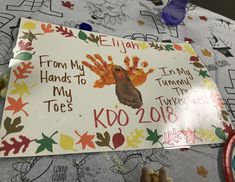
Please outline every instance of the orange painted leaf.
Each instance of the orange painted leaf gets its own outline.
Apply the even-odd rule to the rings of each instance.
[[[179,44],[175,44],[175,42],[173,45],[176,50],[182,51],[183,49]]]
[[[86,146],[90,146],[88,147],[95,149],[95,146],[92,140],[94,139],[95,135],[89,135],[88,132],[87,132],[82,135],[80,135],[75,129],[75,133],[80,137],[80,140],[75,144],[81,144],[82,146],[83,151],[86,147]]]
[[[43,33],[49,33],[54,32],[54,29],[53,29],[51,24],[46,24],[42,23],[41,25],[41,29],[45,32]]]
[[[8,110],[13,111],[13,114],[18,113],[16,112],[22,111],[24,112],[27,117],[28,115],[28,113],[22,108],[27,104],[29,103],[25,102],[27,103],[23,103],[21,96],[19,99],[15,100],[15,99],[11,97],[7,97],[7,100],[9,104],[10,105],[6,107],[5,110]]]

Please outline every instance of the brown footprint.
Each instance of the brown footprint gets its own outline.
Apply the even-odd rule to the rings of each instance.
[[[126,70],[125,70],[120,66],[116,66],[116,65],[112,67],[112,72],[114,79],[116,83],[116,89],[115,87],[116,94],[118,98],[119,102],[123,104],[131,107],[135,109],[138,108],[140,108],[143,104],[141,94],[138,89],[135,88],[127,74]]]

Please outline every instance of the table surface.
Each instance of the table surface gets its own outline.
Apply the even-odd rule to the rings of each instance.
[[[187,13],[184,21],[181,25],[170,27],[161,23],[159,14],[163,6],[161,5],[154,5],[151,1],[133,0],[118,0],[114,1],[102,0],[93,1],[79,0],[51,1],[53,0],[0,0],[0,73],[7,70],[9,59],[13,56],[12,51],[17,33],[20,17],[30,17],[42,21],[78,28],[80,23],[87,22],[92,26],[94,31],[136,40],[153,41],[175,41],[179,42],[188,41],[192,44],[199,56],[205,64],[210,72],[220,91],[231,118],[233,122],[235,118],[235,62],[234,58],[235,52],[235,21],[191,4],[187,5]],[[60,181],[66,182],[79,181],[110,181],[114,182],[135,181],[139,181],[140,171],[143,166],[149,167],[155,170],[165,166],[167,174],[173,178],[173,181],[185,182],[190,181],[211,182],[224,181],[222,170],[222,165],[221,154],[223,145],[212,145],[196,146],[187,150],[173,149],[175,150],[155,149],[136,151],[116,152],[53,156],[45,157],[14,158],[0,159],[0,182],[10,181],[14,182],[33,181],[55,182]],[[138,28],[133,29],[131,25],[137,24]],[[4,101],[2,99],[1,104],[1,113]]]

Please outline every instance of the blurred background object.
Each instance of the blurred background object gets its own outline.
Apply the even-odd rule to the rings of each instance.
[[[235,4],[235,0],[228,0],[224,1],[220,0],[192,0],[189,2],[196,5],[207,9],[222,15],[232,19],[235,20],[235,10],[234,12]]]

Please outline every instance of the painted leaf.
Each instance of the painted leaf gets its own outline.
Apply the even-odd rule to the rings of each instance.
[[[31,53],[27,52],[20,52],[20,53],[16,55],[17,56],[13,58],[16,59],[27,61],[32,59],[32,57],[35,53],[36,52]]]
[[[146,140],[152,141],[152,145],[153,145],[159,141],[159,139],[164,135],[158,135],[157,130],[157,129],[153,131],[151,129],[147,128],[146,129],[148,134],[148,138],[147,136]]]
[[[23,32],[23,36],[19,38],[22,39],[26,39],[30,42],[34,41],[33,40],[33,39],[37,40],[36,35],[37,34],[33,34],[30,30],[29,32]]]
[[[148,43],[144,42],[139,42],[138,44],[142,51],[143,50],[149,48],[149,47]]]
[[[75,37],[71,29],[70,31],[68,28],[64,27],[61,25],[59,26],[54,27],[56,28],[56,32],[60,32],[62,36],[63,35],[66,37]]]
[[[13,111],[13,114],[18,113],[16,112],[22,111],[24,112],[27,117],[28,115],[28,113],[23,109],[25,105],[29,104],[27,102],[25,103],[24,104],[21,97],[16,100],[15,99],[11,97],[7,97],[7,100],[9,104],[10,105],[6,107],[5,110],[8,110]]]
[[[45,149],[50,152],[53,152],[53,144],[57,144],[52,138],[54,135],[58,133],[58,131],[54,132],[50,137],[46,136],[43,132],[42,135],[42,139],[37,140],[36,138],[36,143],[39,143],[40,144],[36,151],[36,154],[41,152],[45,150]]]
[[[62,6],[72,10],[74,6],[74,4],[73,4],[69,1],[62,1]]]
[[[207,171],[204,166],[198,166],[197,169],[197,174],[204,177],[207,177],[208,173],[208,169]]]
[[[16,154],[20,152],[20,150],[24,153],[28,147],[31,141],[32,143],[32,140],[31,140],[25,136],[21,135],[20,135],[18,140],[14,137],[15,138],[10,138],[10,142],[9,142],[5,140],[4,139],[1,143],[3,144],[0,147],[0,152],[3,151],[4,151],[4,156],[8,156],[9,152],[12,151],[14,155],[15,154]]]
[[[13,119],[13,123],[12,120],[12,119],[8,117],[4,120],[4,126],[6,130],[6,134],[1,138],[3,139],[8,135],[12,133],[20,132],[24,127],[24,126],[18,124],[21,124],[21,117],[16,117],[18,118]]]
[[[208,18],[204,16],[199,16],[200,20],[207,21]]]
[[[166,44],[168,45],[164,45],[166,51],[174,51],[176,49],[174,49],[172,44]]]
[[[212,57],[212,53],[206,49],[202,49],[204,50],[201,50],[202,54],[207,57]]]
[[[230,134],[233,134],[235,131],[235,129],[233,129],[231,124],[228,125],[227,123],[223,122],[223,126],[224,126],[223,132]]]
[[[34,48],[30,46],[32,46],[32,42],[25,42],[22,40],[21,39],[18,43],[19,50],[22,50],[20,51],[24,50],[29,51],[33,49]]]
[[[61,148],[65,150],[69,150],[76,151],[76,149],[74,149],[74,139],[70,136],[64,134],[60,134],[60,144]]]
[[[87,41],[88,37],[87,37],[86,33],[81,30],[80,30],[78,34],[79,39],[80,39],[88,43]]]
[[[160,46],[156,43],[153,42],[149,43],[150,47],[154,47],[153,48],[158,50],[159,51],[164,50],[163,46],[161,44]]]
[[[203,68],[206,67],[202,64],[198,62],[193,62],[193,65],[198,68]]]
[[[210,77],[207,71],[208,70],[204,70],[204,71],[201,69],[200,68],[199,75],[200,76],[204,77],[202,78]]]
[[[175,49],[175,50],[182,51],[184,49],[180,46],[182,45],[176,44],[174,43],[173,45]]]
[[[16,80],[13,82],[15,82],[19,79],[23,79],[28,78],[28,75],[32,73],[32,69],[35,67],[33,67],[31,62],[26,62],[28,63],[22,62],[21,65],[17,66],[16,69],[13,70],[14,76],[15,74]]]
[[[222,110],[224,106],[224,104],[223,100],[220,95],[219,92],[212,90],[214,91],[212,91],[210,96],[215,105],[218,110]]]
[[[225,141],[227,138],[224,131],[223,130],[223,129],[215,126],[211,126],[215,128],[215,133],[217,137]]]
[[[184,40],[186,42],[190,43],[190,44],[194,42],[191,38],[185,37]]]
[[[190,45],[191,44],[184,44],[183,47],[185,51],[189,54],[193,56],[196,56],[196,52],[194,50]]]
[[[115,149],[121,146],[122,146],[125,141],[125,138],[122,133],[122,131],[119,127],[119,132],[114,134],[112,138],[112,140],[114,148]]]
[[[171,146],[175,146],[175,143],[178,143],[181,139],[182,141],[182,132],[173,128],[173,130],[169,130],[164,133],[164,143],[165,143]]]
[[[198,56],[191,56],[190,59],[190,61],[199,61],[199,60]]]
[[[87,132],[82,135],[80,135],[75,129],[75,133],[80,137],[80,139],[77,143],[76,141],[76,144],[81,144],[82,146],[83,151],[85,148],[86,150],[86,146],[90,146],[88,147],[95,149],[95,144],[94,146],[93,140],[95,136],[96,135],[88,135],[88,132]]]
[[[203,128],[199,128],[196,132],[197,137],[198,137],[207,141],[214,142],[218,140],[218,138],[214,132],[209,130],[210,129]]]
[[[191,143],[195,143],[196,137],[195,130],[193,130],[188,127],[187,130],[183,130],[181,131],[186,137],[186,142],[188,143],[193,142]]]
[[[214,82],[210,79],[205,78],[205,79],[202,80],[203,85],[209,89],[211,90],[215,88],[216,87]]]
[[[227,111],[223,110],[221,110],[221,114],[224,120],[227,121],[228,121],[228,119],[229,113]]]
[[[103,134],[99,133],[97,131],[96,136],[98,140],[98,141],[95,142],[97,145],[102,147],[105,146],[111,148],[113,151],[113,149],[110,145],[110,135],[107,131]]]
[[[27,21],[29,22],[25,22],[22,26],[22,29],[32,30],[36,28],[36,23],[38,22]]]
[[[22,97],[25,93],[29,95],[30,95],[29,89],[27,84],[23,81],[22,80],[21,84],[16,82],[13,82],[13,84],[15,88],[16,89],[14,89],[8,94],[14,94],[12,95],[19,94],[20,97]]]
[[[144,140],[141,140],[145,138],[144,134],[144,130],[141,129],[137,130],[139,129],[135,129],[132,133],[131,131],[131,136],[127,136],[127,140],[126,138],[127,143],[127,147],[134,148],[136,148],[140,146],[140,145],[143,141]]]
[[[98,47],[99,45],[98,46],[99,36],[95,36],[94,34],[90,33],[90,35],[87,39],[92,42],[97,44]]]
[[[53,29],[51,24],[47,24],[41,23],[41,29],[42,29],[44,33],[49,33],[54,32],[54,29]]]

